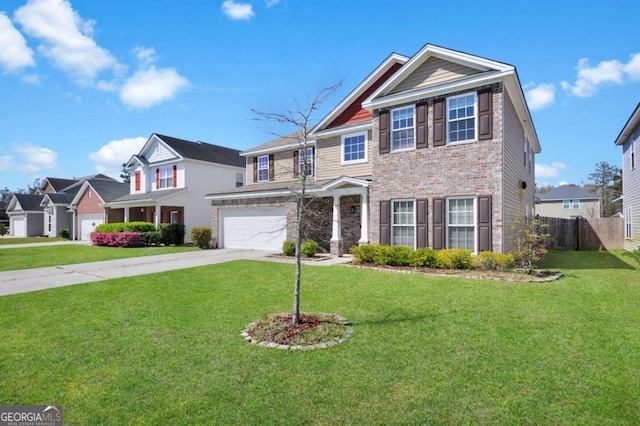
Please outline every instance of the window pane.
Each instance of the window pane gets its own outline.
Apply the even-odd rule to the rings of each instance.
[[[414,112],[414,107],[409,107],[405,108],[399,109],[392,111],[392,132],[391,139],[392,143],[391,146],[392,150],[412,148],[414,145],[414,120],[413,116]]]
[[[392,204],[392,245],[400,245],[412,247],[415,247],[414,238],[415,231],[414,220],[414,201],[394,201]]]

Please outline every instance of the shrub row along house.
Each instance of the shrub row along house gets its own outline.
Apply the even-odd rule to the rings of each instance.
[[[37,194],[15,194],[8,206],[11,234],[15,236],[57,236],[61,229],[69,229],[73,239],[88,240],[96,226],[103,223],[138,221],[147,221],[158,225],[162,223],[183,223],[187,230],[186,240],[188,241],[189,228],[209,223],[209,203],[203,199],[207,191],[227,189],[243,183],[244,163],[237,150],[201,142],[193,142],[153,133],[140,152],[132,157],[126,165],[131,175],[130,183],[122,183],[103,175],[71,180],[67,179],[45,178]]]
[[[515,66],[428,44],[412,57],[392,54],[314,127],[310,135],[312,141],[304,152],[300,152],[300,140],[295,134],[260,145],[240,153],[246,162],[247,185],[224,192],[211,192],[206,198],[211,201],[211,231],[221,247],[280,249],[285,239],[294,239],[296,224],[294,191],[301,171],[305,166],[309,176],[307,193],[313,198],[306,236],[317,241],[333,254],[341,254],[354,245],[372,243],[435,248],[465,248],[477,252],[485,250],[504,252],[510,249],[509,229],[519,216],[533,217],[535,207],[534,174],[535,154],[540,153],[540,146],[516,71]]]

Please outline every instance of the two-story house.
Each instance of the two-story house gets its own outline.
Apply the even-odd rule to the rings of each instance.
[[[153,133],[137,155],[133,155],[126,165],[130,175],[130,185],[128,194],[104,203],[106,217],[116,214],[125,222],[136,221],[147,221],[157,225],[167,223],[184,224],[186,229],[185,241],[190,242],[190,229],[195,226],[207,226],[210,222],[210,206],[203,196],[212,191],[221,191],[243,185],[244,179],[245,163],[238,150],[202,142],[194,142]]]
[[[623,127],[615,142],[615,146],[622,146],[622,193],[623,213],[625,228],[625,239],[624,246],[625,250],[635,250],[640,248],[640,204],[640,173],[635,154],[635,145],[640,145],[640,103],[639,103]]]
[[[566,218],[584,217],[585,218],[600,218],[600,203],[601,197],[582,188],[574,184],[568,184],[555,187],[548,192],[537,194],[536,209],[536,215],[545,217]]]
[[[414,247],[457,248],[503,252],[510,249],[510,228],[519,216],[532,217],[535,203],[534,184],[535,154],[540,152],[540,146],[516,71],[514,66],[428,44],[412,57],[392,54],[312,129],[307,150],[301,152],[300,139],[294,135],[257,146],[241,153],[246,160],[247,186],[236,190],[209,194],[206,198],[211,201],[213,232],[222,247],[237,247],[279,249],[284,238],[292,239],[295,234],[295,191],[301,167],[307,167],[310,175],[307,193],[312,200],[305,236],[318,240],[324,248],[338,255],[357,244],[376,243]]]

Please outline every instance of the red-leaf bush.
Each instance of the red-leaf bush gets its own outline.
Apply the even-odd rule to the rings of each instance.
[[[91,240],[93,244],[99,246],[122,247],[140,247],[145,246],[140,232],[121,232],[107,233],[93,232],[91,235]]]

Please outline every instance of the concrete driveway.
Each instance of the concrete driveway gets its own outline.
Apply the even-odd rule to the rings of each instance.
[[[214,264],[243,259],[273,261],[292,263],[291,259],[272,257],[273,251],[268,251],[233,249],[217,249],[215,250],[202,250],[171,254],[137,257],[123,259],[76,264],[11,271],[0,272],[0,296],[21,293],[103,280],[155,273]],[[324,266],[351,261],[347,256],[343,258],[334,258],[311,263]]]

